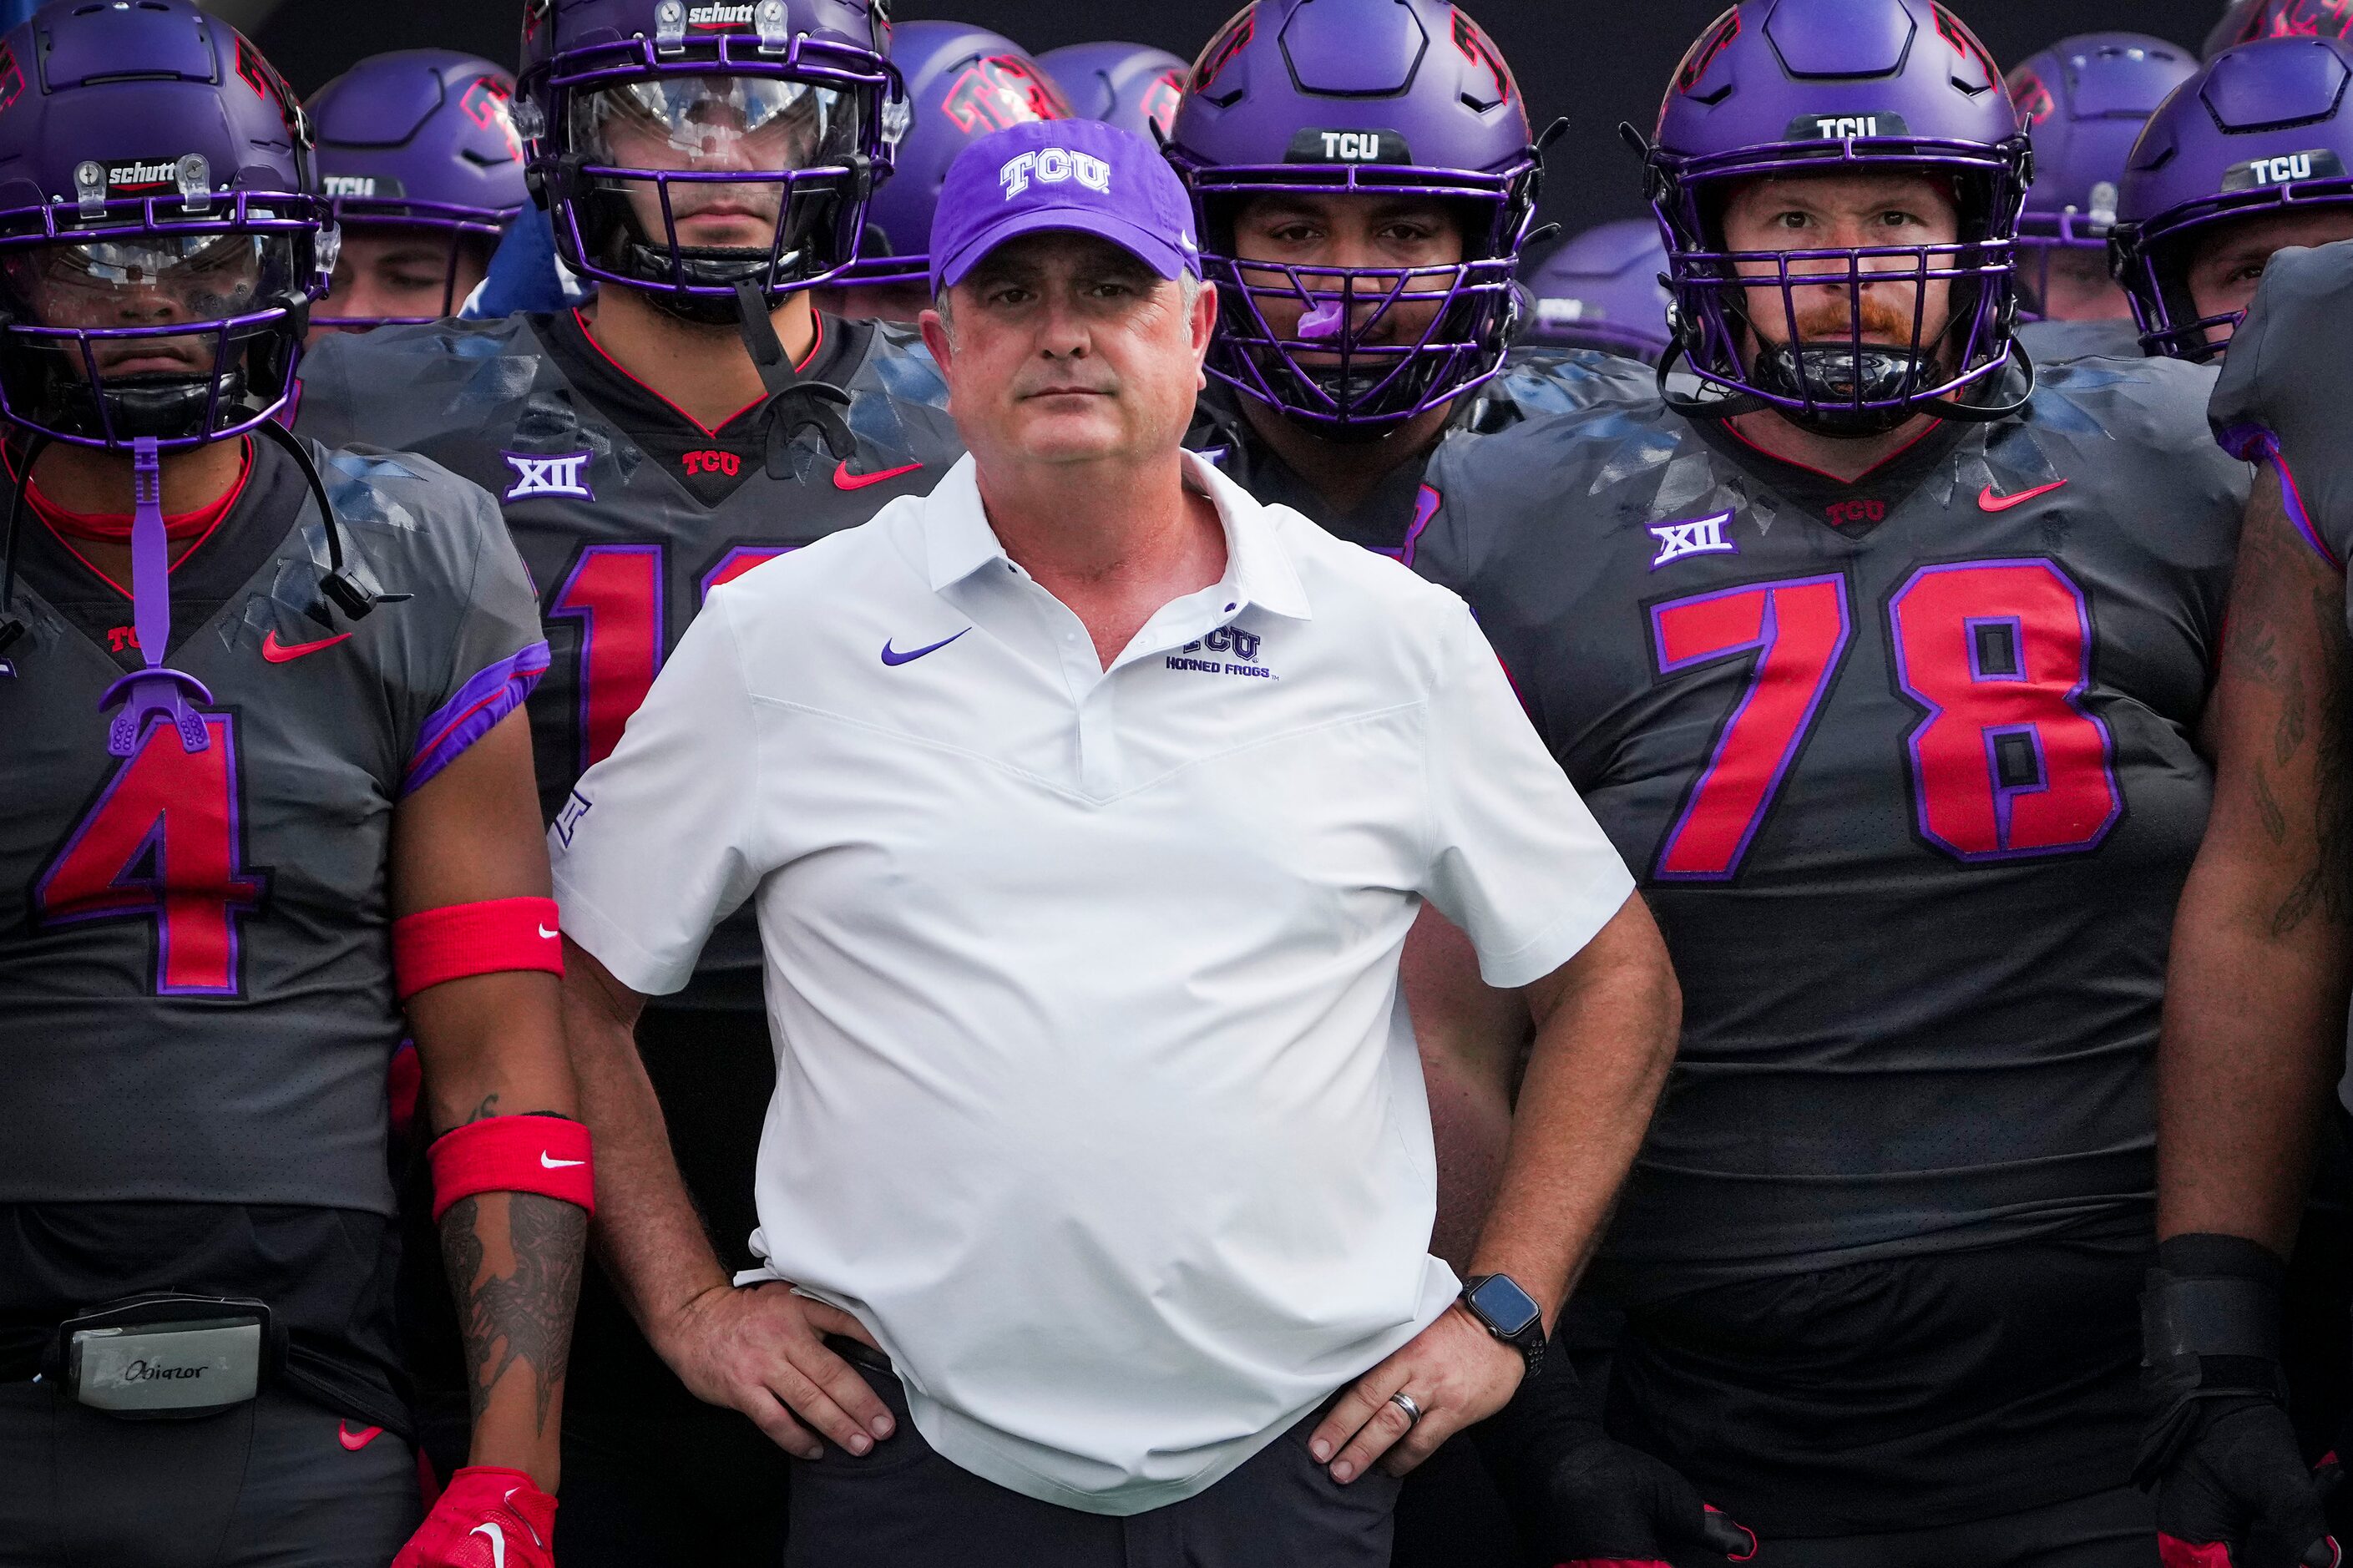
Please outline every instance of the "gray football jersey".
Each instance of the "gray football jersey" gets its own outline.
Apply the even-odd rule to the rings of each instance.
[[[386,1167],[386,1068],[405,1026],[392,993],[385,868],[395,808],[521,702],[547,659],[525,574],[489,496],[427,460],[365,449],[316,451],[350,553],[385,592],[409,596],[328,628],[311,617],[327,551],[318,510],[283,454],[257,442],[256,478],[215,533],[223,541],[269,529],[268,554],[203,616],[177,604],[171,664],[205,683],[206,746],[191,752],[175,730],[153,721],[130,758],[110,755],[100,696],[138,661],[19,578],[16,602],[31,630],[0,659],[0,760],[8,807],[0,813],[0,1029],[11,1049],[0,1089],[0,1202],[248,1204],[395,1212]],[[207,540],[174,573],[194,578]]]
[[[1608,1255],[1639,1293],[2026,1237],[2101,1213],[2145,1211],[2153,1189],[2152,1067],[2171,912],[2203,829],[2211,775],[2191,743],[2209,688],[2247,470],[2201,437],[2209,371],[2170,361],[2090,360],[2049,370],[2027,416],[1989,426],[1942,426],[1852,486],[1769,458],[1725,429],[1702,430],[1657,405],[1595,409],[1445,446],[1429,475],[1437,500],[1410,564],[1465,595],[1552,749],[1638,876],[1666,936],[1685,996],[1684,1033],[1672,1083],[1620,1208]]]
[[[1292,507],[1336,536],[1402,560],[1416,532],[1429,522],[1420,464],[1400,464],[1352,510],[1339,512],[1265,444],[1241,413],[1239,394],[1216,384],[1201,396],[1186,445],[1212,460],[1262,503]],[[1457,402],[1446,436],[1499,431],[1539,415],[1567,412],[1604,404],[1637,404],[1656,395],[1656,374],[1649,365],[1594,350],[1524,346],[1511,351],[1503,372]]]
[[[605,357],[571,313],[390,330],[329,340],[304,360],[297,428],[328,442],[353,439],[421,452],[495,494],[536,586],[553,664],[530,705],[543,814],[561,834],[573,783],[611,749],[711,589],[772,557],[868,520],[892,498],[927,490],[962,454],[937,368],[912,332],[820,317],[820,341],[804,374],[849,393],[845,418],[857,451],[838,459],[807,429],[789,447],[790,477],[772,478],[765,467],[767,422],[754,405],[715,430],[701,427]],[[690,989],[668,1005],[764,1008],[757,927],[746,910],[714,931]]]
[[[2039,321],[2023,323],[2017,329],[2017,336],[2037,366],[2054,365],[2067,361],[2090,357],[2142,358],[2138,325],[2129,318],[2090,321]]]

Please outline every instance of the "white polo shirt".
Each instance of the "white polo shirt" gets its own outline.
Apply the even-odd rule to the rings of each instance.
[[[1247,493],[1188,454],[1189,482],[1215,500],[1229,546],[1224,579],[1162,608],[1106,671],[1079,618],[1008,558],[987,522],[967,457],[936,488],[716,589],[607,759],[586,773],[550,837],[564,930],[630,988],[659,995],[682,987],[709,931],[749,897],[756,900],[779,1073],[757,1161],[755,1249],[771,1272],[859,1316],[895,1362],[921,1433],[952,1462],[1022,1494],[1105,1515],[1139,1513],[1203,1490],[1440,1314],[1460,1287],[1428,1247],[1436,1201],[1430,1118],[1398,978],[1401,944],[1424,897],[1469,933],[1491,984],[1523,985],[1571,959],[1631,893],[1628,870],[1531,729],[1489,647],[1458,597]]]

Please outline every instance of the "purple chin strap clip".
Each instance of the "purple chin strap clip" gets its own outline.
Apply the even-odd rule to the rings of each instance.
[[[210,706],[214,698],[201,680],[164,665],[161,657],[171,637],[170,549],[161,500],[161,473],[158,443],[151,437],[133,442],[132,592],[134,628],[145,668],[113,681],[100,700],[100,711],[121,705],[109,730],[109,752],[127,759],[137,751],[151,714],[166,718],[177,731],[185,752],[206,750],[210,737],[203,717],[188,699]]]

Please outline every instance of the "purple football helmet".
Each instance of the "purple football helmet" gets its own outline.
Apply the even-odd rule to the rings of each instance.
[[[1189,67],[1175,55],[1148,46],[1114,42],[1098,42],[1068,46],[1039,56],[1039,62],[1068,95],[1077,116],[1110,122],[1159,145],[1171,132]]]
[[[51,442],[129,452],[133,461],[132,601],[145,666],[109,688],[110,750],[127,757],[155,716],[172,722],[191,752],[209,743],[194,704],[213,701],[202,681],[162,664],[169,640],[168,549],[161,504],[163,455],[253,432],[282,446],[301,470],[321,508],[329,561],[311,615],[324,626],[365,616],[385,595],[346,563],[339,526],[310,452],[271,417],[288,404],[311,304],[324,292],[336,246],[312,184],[311,122],[280,77],[237,30],[183,0],[51,5],[0,37],[0,418],[28,438],[10,467],[26,476]],[[29,484],[16,485],[0,552],[0,650],[26,634],[26,620],[12,613],[16,548]]]
[[[0,418],[58,441],[126,450],[143,439],[165,449],[192,447],[254,429],[287,403],[310,304],[323,292],[333,249],[311,182],[310,122],[280,77],[247,38],[183,0],[144,0],[135,6],[51,5],[0,38]]]
[[[859,286],[923,282],[929,276],[927,249],[934,212],[948,169],[966,144],[1017,123],[1074,117],[1068,100],[1042,64],[1003,36],[956,21],[918,21],[895,25],[891,43],[892,62],[904,84],[902,99],[892,107],[892,171],[870,205],[859,262],[839,282]]]
[[[1573,237],[1524,273],[1523,280],[1535,303],[1524,341],[1559,347],[1597,349],[1657,364],[1671,344],[1667,313],[1672,299],[1662,281],[1668,258],[1655,222],[1644,219],[1603,223]]]
[[[2166,96],[2198,68],[2187,51],[2156,37],[2130,33],[2098,33],[2069,37],[2036,54],[2011,70],[2008,86],[2034,148],[2034,176],[2019,225],[2019,245],[2027,266],[2021,287],[2027,310],[2040,315],[2047,302],[2053,251],[2094,252],[2104,267],[2108,237],[2116,221],[2122,177],[2135,138]]]
[[[1861,434],[1894,427],[1922,410],[1976,420],[2000,416],[2021,405],[2022,394],[1980,402],[2024,362],[2010,335],[2016,311],[2013,241],[2032,156],[1994,61],[1963,23],[1935,0],[1742,0],[1704,29],[1672,78],[1646,162],[1653,206],[1668,235],[1677,338],[1668,361],[1685,360],[1704,388],[1702,398],[1675,397],[1677,406],[1696,416],[1721,416],[1765,406],[1827,433]],[[1958,240],[1951,244],[1734,252],[1725,242],[1721,215],[1736,186],[1762,178],[1907,171],[1949,183],[1959,211]],[[1910,295],[1911,341],[1899,346],[1864,341],[1866,289],[1890,285]],[[1832,338],[1800,330],[1799,290],[1818,300],[1828,289],[1843,290],[1847,329]],[[1949,300],[1948,325],[1931,331],[1918,306],[1940,282]],[[1778,343],[1751,325],[1759,309],[1774,312]]]
[[[787,291],[829,279],[851,260],[874,184],[889,165],[883,108],[895,89],[879,0],[527,0],[516,118],[534,189],[552,215],[558,253],[575,273],[643,292],[674,314],[715,322],[741,320],[746,291],[773,302]]]
[[[487,60],[449,50],[421,49],[389,53],[364,60],[315,92],[308,106],[319,142],[315,161],[321,185],[340,229],[396,228],[430,230],[446,238],[450,253],[440,310],[436,317],[335,317],[313,312],[313,325],[358,328],[434,320],[453,313],[458,247],[471,240],[490,248],[530,199],[512,111],[515,83],[508,73]]]
[[[2353,0],[2235,0],[2205,38],[2200,54],[2209,60],[2229,47],[2268,37],[2344,37],[2353,34]]]
[[[1520,301],[1513,274],[1533,221],[1541,163],[1522,97],[1501,51],[1466,13],[1441,0],[1258,0],[1230,19],[1198,58],[1166,151],[1194,196],[1207,275],[1220,289],[1221,314],[1207,365],[1210,375],[1329,437],[1371,439],[1488,380],[1500,369],[1517,326]],[[1459,215],[1463,247],[1460,263],[1414,268],[1330,268],[1240,259],[1235,239],[1237,217],[1251,198],[1337,195],[1433,197]]]
[[[2151,118],[2136,142],[2122,186],[2113,255],[2150,353],[2204,361],[2225,348],[2242,310],[2201,316],[2190,295],[2188,274],[2198,244],[2219,226],[2276,213],[2353,203],[2353,111],[2346,104],[2348,79],[2353,79],[2353,46],[2334,37],[2268,37],[2225,50],[2177,89]]]

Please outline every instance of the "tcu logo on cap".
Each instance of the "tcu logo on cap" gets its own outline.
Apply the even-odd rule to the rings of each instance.
[[[1033,175],[1038,184],[1061,184],[1076,179],[1084,188],[1108,195],[1111,180],[1110,165],[1103,158],[1051,146],[1035,153],[1023,153],[1003,163],[999,176],[1008,201],[1029,187]]]

